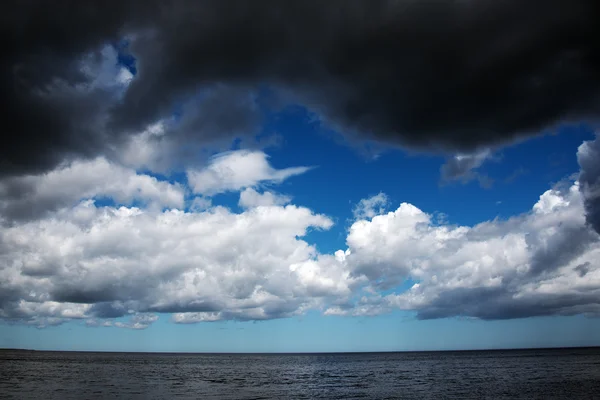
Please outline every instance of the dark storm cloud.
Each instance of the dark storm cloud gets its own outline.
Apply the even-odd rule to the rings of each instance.
[[[2,175],[47,170],[68,157],[93,155],[162,117],[169,116],[177,104],[185,104],[197,91],[215,84],[257,90],[264,85],[280,90],[319,114],[326,123],[363,138],[419,148],[453,151],[470,151],[532,134],[566,120],[597,119],[599,84],[598,20],[600,4],[596,0],[500,1],[485,0],[441,1],[249,1],[161,1],[85,2],[63,1],[14,1],[2,3],[2,29],[6,44],[0,63],[0,86],[4,108],[4,127],[9,127],[0,151]],[[54,96],[47,86],[59,77],[70,85],[87,81],[76,66],[81,55],[129,34],[131,51],[136,58],[137,75],[120,103],[100,91],[84,96]],[[204,112],[200,103],[191,113],[190,126],[196,135],[231,135],[231,125],[238,131],[255,126],[258,112],[252,104],[230,107],[226,97],[216,114]],[[110,105],[110,124],[103,116]]]
[[[216,135],[215,140],[220,135],[232,136],[245,133],[246,130],[257,131],[260,122],[257,106],[251,91],[220,85],[207,89],[201,96],[186,103],[182,108],[182,117],[176,126],[180,135],[185,136],[189,139],[198,132],[206,132],[205,136]]]
[[[106,105],[106,93],[96,92],[84,97],[72,88],[78,84],[87,84],[89,80],[77,65],[84,53],[97,50],[107,41],[118,39],[120,30],[129,19],[132,9],[129,4],[114,2],[110,8],[98,2],[14,0],[3,2],[1,6],[3,46],[0,62],[0,100],[3,105],[4,134],[0,152],[0,174],[15,174],[48,170],[68,156],[91,155],[102,151],[105,132],[99,132],[94,121],[102,107]],[[58,81],[66,83],[62,91],[51,88]]]
[[[580,181],[580,189],[584,199],[584,205],[586,212],[586,221],[596,232],[600,233],[600,137],[597,136],[595,140],[583,143],[579,148],[577,155],[578,162],[580,166],[579,183]]]
[[[290,2],[260,1],[233,3],[205,2],[171,9],[161,21],[167,29],[141,40],[132,48],[139,60],[140,76],[132,85],[116,115],[118,126],[138,128],[166,110],[162,107],[205,82],[264,83],[283,86],[291,90],[299,101],[314,109],[333,124],[387,141],[417,146],[439,146],[455,149],[472,149],[482,145],[509,140],[517,135],[547,127],[561,118],[578,114],[591,116],[598,103],[598,63],[595,38],[591,34],[595,28],[595,1],[572,1],[567,8],[562,0],[537,3],[484,1],[394,2]]]

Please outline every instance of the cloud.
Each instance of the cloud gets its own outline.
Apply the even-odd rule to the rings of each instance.
[[[281,169],[275,169],[269,164],[267,155],[261,151],[238,150],[219,154],[211,158],[207,166],[199,170],[188,170],[187,175],[189,184],[194,193],[203,194],[208,196],[229,191],[238,191],[242,189],[254,187],[262,183],[279,183],[290,177],[307,172],[312,167],[297,167]]]
[[[128,322],[124,322],[116,321],[113,325],[117,327],[131,329],[140,330],[148,328],[153,322],[157,321],[159,317],[155,314],[151,314],[145,313],[147,314],[136,314],[132,316]]]
[[[485,161],[491,158],[491,150],[486,148],[470,154],[457,154],[447,160],[447,162],[440,168],[442,182],[447,183],[453,181],[459,181],[464,184],[476,179],[477,179],[482,187],[489,187],[492,183],[489,177],[476,171]]]
[[[266,191],[267,192],[260,193],[250,187],[240,193],[239,205],[244,208],[249,208],[263,206],[272,206],[277,205],[281,206],[287,204],[291,201],[291,198],[287,196],[281,195]]]
[[[192,201],[190,208],[191,211],[198,212],[206,210],[212,207],[212,201],[210,198],[200,197],[195,197]]]
[[[150,125],[140,133],[134,134],[119,148],[115,152],[115,158],[119,163],[134,169],[146,169],[158,172],[168,172],[172,164],[172,160],[176,155],[177,151],[175,144],[169,137],[165,135],[166,131],[165,125],[169,122],[162,120]]]
[[[596,0],[547,1],[542,5],[513,0],[418,2],[409,0],[368,2],[268,1],[226,3],[186,1],[124,1],[108,9],[100,0],[63,6],[35,0],[27,2],[10,1],[2,5],[7,43],[0,66],[0,91],[5,109],[6,138],[0,147],[0,175],[35,174],[53,169],[63,161],[105,155],[158,121],[178,115],[179,123],[169,126],[169,144],[178,149],[252,133],[268,105],[256,102],[257,94],[271,91],[277,108],[291,103],[303,105],[317,114],[323,122],[350,137],[426,150],[467,153],[535,134],[564,122],[585,120],[597,122],[599,82],[597,46],[599,9]],[[118,50],[134,57],[136,73],[133,77],[102,53],[108,44],[125,40],[129,43]],[[121,86],[98,87],[108,77]]]
[[[222,319],[221,313],[217,312],[189,312],[187,313],[177,313],[173,314],[172,318],[173,322],[180,324],[186,324],[204,322],[211,322],[218,321]]]
[[[487,319],[499,319],[546,315],[600,314],[600,309],[597,301],[600,290],[600,237],[585,223],[584,202],[579,183],[575,182],[570,186],[562,184],[544,193],[530,212],[504,220],[486,221],[471,227],[434,223],[431,216],[413,205],[404,202],[396,211],[357,221],[351,226],[347,239],[348,249],[337,259],[355,276],[366,276],[370,282],[369,287],[375,290],[370,303],[360,302],[344,310],[331,308],[328,314],[372,314],[397,308],[416,311],[419,318],[436,318],[456,316],[466,316]],[[377,294],[379,290],[393,289],[408,278],[415,283],[408,291],[383,296]]]
[[[244,320],[280,318],[297,314],[318,306],[329,298],[349,295],[353,281],[330,256],[318,254],[315,247],[300,239],[311,229],[329,229],[333,221],[302,207],[274,205],[251,208],[237,215],[219,205],[200,212],[175,210],[143,210],[133,207],[100,207],[88,200],[72,208],[65,208],[39,219],[4,228],[0,234],[0,303],[1,317],[6,320],[28,322],[40,317],[68,319],[81,318],[103,319],[120,317],[135,313],[175,313],[174,322],[183,322],[211,318]],[[136,329],[145,327],[150,320],[135,317],[129,323],[121,322],[112,325]]]
[[[600,137],[597,136],[595,140],[585,142],[578,148],[577,159],[580,166],[580,172],[579,177],[580,187],[584,200],[584,205],[586,213],[586,222],[600,234]]]
[[[112,320],[100,320],[92,318],[85,320],[85,322],[86,326],[93,327],[109,327],[114,326]]]
[[[109,152],[110,146],[119,144],[125,138],[122,131],[105,129],[110,108],[120,100],[131,80],[128,71],[117,63],[118,55],[116,49],[108,45],[109,37],[105,41],[94,35],[99,32],[103,35],[112,29],[110,25],[117,22],[109,17],[101,23],[78,18],[86,12],[84,4],[71,7],[57,6],[45,11],[45,4],[30,4],[3,4],[3,11],[14,16],[6,27],[9,44],[0,66],[0,85],[3,103],[8,105],[3,115],[7,129],[0,152],[0,176],[42,173],[53,169],[63,162],[83,157],[92,158]],[[39,13],[37,18],[31,13],[35,8]],[[94,4],[87,11],[93,13]],[[61,23],[59,14],[65,18]],[[70,38],[63,42],[61,38]],[[98,29],[96,33],[89,30]]]
[[[361,199],[358,203],[353,210],[353,214],[355,219],[369,219],[384,212],[386,208],[389,204],[389,200],[384,193],[380,193],[376,195],[366,199]]]
[[[88,310],[90,309],[90,305],[51,301],[39,302],[33,302],[23,299],[14,302],[10,310],[3,307],[0,310],[0,318],[10,321],[16,321],[42,328],[59,325],[70,320],[74,320],[84,319]],[[0,298],[0,304],[3,305],[2,298]]]
[[[76,161],[62,166],[45,174],[0,179],[0,221],[4,218],[10,221],[34,219],[61,208],[76,205],[80,200],[101,197],[110,198],[120,204],[132,205],[136,200],[150,207],[183,207],[185,191],[181,185],[168,183],[151,176],[138,173],[134,170],[109,162],[104,157],[86,161]]]
[[[254,95],[239,90],[217,85],[206,90],[183,104],[180,110],[173,115],[166,116],[144,127],[141,132],[128,134],[128,139],[114,149],[111,155],[124,164],[138,169],[142,168],[167,175],[174,171],[180,171],[203,164],[211,153],[225,151],[231,148],[232,139],[239,139],[238,143],[245,149],[265,148],[274,142],[274,137],[261,140],[251,139],[259,130],[260,122],[256,109]],[[244,110],[245,105],[252,109],[250,111]]]
[[[158,315],[147,313],[143,314],[135,314],[129,318],[129,320],[125,322],[109,320],[105,319],[89,318],[85,320],[86,326],[93,327],[114,327],[138,330],[142,330],[148,328],[151,324],[159,319]]]

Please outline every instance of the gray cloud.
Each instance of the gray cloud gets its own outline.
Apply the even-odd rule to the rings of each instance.
[[[590,264],[589,262],[585,262],[585,263],[578,265],[573,269],[576,271],[577,271],[580,277],[584,277],[590,270]]]
[[[65,207],[70,207],[76,204],[82,199],[92,199],[98,197],[108,197],[122,204],[131,204],[135,201],[150,207],[159,208],[163,206],[182,207],[184,203],[184,188],[179,184],[171,184],[147,175],[139,174],[134,170],[109,162],[104,157],[86,161],[76,161],[44,174],[15,177],[10,177],[0,180],[0,223],[4,218],[7,222],[24,221],[39,218]]]
[[[585,252],[591,244],[598,241],[598,235],[586,226],[562,226],[550,239],[537,237],[534,240],[539,243],[529,243],[530,246],[537,249],[531,257],[530,274],[550,273],[559,268],[568,264]],[[540,241],[546,242],[541,245]]]
[[[597,305],[597,293],[587,293],[583,292],[567,294],[559,293],[554,295],[536,296],[514,299],[515,293],[505,288],[462,288],[444,292],[425,308],[417,312],[418,319],[427,319],[442,318],[452,316],[468,316],[486,320],[496,320],[522,318],[534,316],[563,315],[573,315],[587,313],[592,313],[600,316],[600,309]]]
[[[127,315],[128,309],[123,302],[114,301],[112,302],[98,302],[92,305],[90,309],[90,314],[98,318],[117,318],[122,316]]]
[[[457,154],[448,159],[446,163],[440,168],[442,183],[448,183],[452,181],[459,181],[463,183],[469,182],[472,180],[477,179],[482,187],[490,187],[493,182],[489,177],[476,171],[485,161],[492,157],[490,149],[485,148],[477,152],[469,154]]]
[[[583,195],[587,223],[593,227],[600,234],[600,136],[594,140],[585,142],[579,147],[577,155],[578,162],[580,166],[580,172],[579,176],[580,188]]]
[[[163,117],[170,117],[176,105],[188,104],[181,141],[225,137],[251,130],[261,118],[255,103],[238,101],[237,91],[256,92],[267,86],[314,110],[327,123],[357,137],[422,149],[470,152],[538,132],[564,121],[584,119],[596,121],[600,86],[598,46],[598,2],[591,0],[528,2],[507,0],[421,2],[413,1],[273,1],[269,0],[224,2],[198,1],[127,1],[107,7],[104,2],[30,1],[9,1],[2,4],[7,42],[0,66],[0,87],[3,98],[5,126],[12,127],[1,147],[1,174],[16,174],[46,170],[69,157],[98,155]],[[102,90],[71,90],[89,84],[90,77],[81,72],[80,57],[122,37],[129,37],[138,73],[121,97]],[[192,97],[218,84],[229,89],[207,104],[197,103]],[[54,88],[58,81],[69,91]]]

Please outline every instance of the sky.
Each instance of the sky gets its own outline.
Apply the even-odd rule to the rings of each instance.
[[[15,2],[3,4],[8,43],[0,71],[7,134],[0,151],[0,347],[54,350],[209,352],[312,352],[437,350],[600,345],[600,141],[597,121],[600,91],[597,6],[594,1],[546,2],[543,7],[517,2],[478,1],[423,3],[409,1],[283,2],[261,0],[248,3],[126,1],[108,8],[95,1],[80,3]]]

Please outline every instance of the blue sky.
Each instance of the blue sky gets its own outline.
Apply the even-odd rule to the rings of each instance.
[[[147,38],[140,34],[135,58],[125,39],[115,47],[108,42],[71,62],[83,77],[58,77],[40,91],[28,93],[37,105],[47,101],[65,115],[55,144],[32,146],[31,157],[7,172],[0,173],[0,347],[52,350],[206,352],[322,352],[439,350],[600,345],[600,238],[597,225],[600,141],[596,126],[573,118],[557,125],[555,115],[532,125],[548,127],[514,133],[506,128],[522,117],[533,120],[549,107],[545,99],[532,98],[530,115],[518,104],[505,105],[506,121],[490,117],[489,102],[473,108],[482,115],[447,117],[462,106],[442,102],[433,96],[450,89],[422,83],[424,92],[409,92],[410,104],[389,97],[398,87],[384,79],[377,84],[322,60],[338,78],[330,88],[317,78],[305,92],[293,84],[277,86],[279,76],[236,80],[196,77],[194,68],[176,69],[179,54],[172,54],[148,69]],[[429,108],[428,98],[437,101],[430,113],[442,121],[418,120]],[[350,95],[344,90],[374,95],[362,104]],[[50,162],[35,161],[45,145]],[[394,55],[380,71],[396,70]],[[473,99],[466,95],[463,106],[473,106]],[[403,122],[396,114],[396,106],[405,112]],[[497,141],[484,135],[501,132]],[[478,86],[466,80],[464,87]]]

